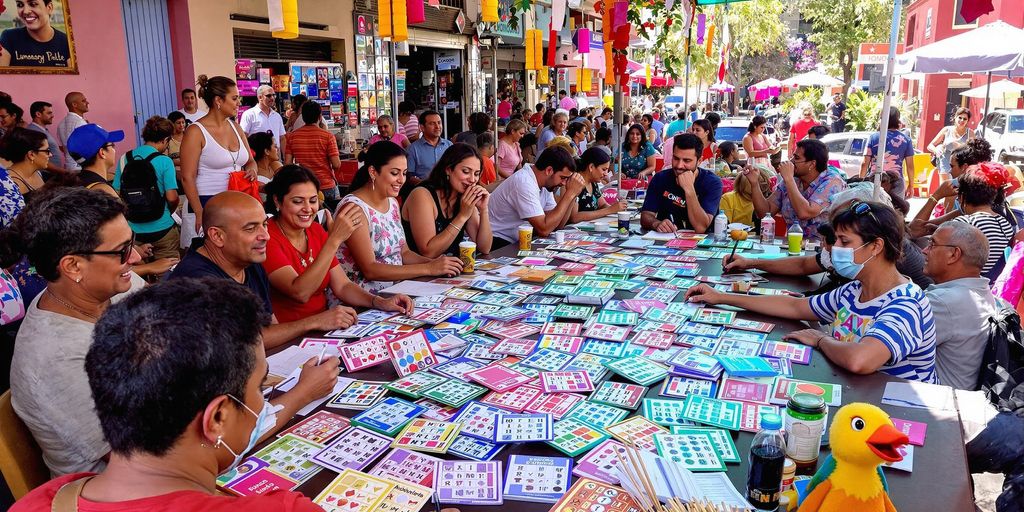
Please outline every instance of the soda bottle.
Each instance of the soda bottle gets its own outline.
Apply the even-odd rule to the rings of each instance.
[[[775,219],[768,213],[761,219],[761,243],[767,245],[773,244],[775,240]]]
[[[747,482],[747,501],[758,510],[776,510],[779,505],[786,450],[785,440],[780,430],[782,425],[782,418],[777,414],[770,413],[761,415],[760,424],[760,430],[755,436],[751,444]]]
[[[728,219],[723,210],[720,210],[718,214],[714,219],[714,230],[713,232],[714,240],[720,242],[726,240],[726,234]]]

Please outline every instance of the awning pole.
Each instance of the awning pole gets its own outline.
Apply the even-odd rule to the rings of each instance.
[[[887,130],[892,97],[893,76],[895,64],[895,56],[900,26],[902,0],[894,0],[886,70],[886,84],[880,116],[879,139],[877,153],[874,157],[877,164],[878,174],[875,179],[875,183],[880,187],[881,174],[884,170]],[[908,183],[907,187],[913,185]]]
[[[983,122],[985,121],[989,110],[990,102],[990,98],[991,80],[992,74],[990,70],[987,74],[987,81],[985,97],[985,102],[984,113],[982,117],[983,124],[982,125],[982,132],[981,136],[984,137],[987,125],[988,124]]]

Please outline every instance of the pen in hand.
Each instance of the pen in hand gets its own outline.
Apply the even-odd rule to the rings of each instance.
[[[326,351],[327,345],[328,344],[324,344],[318,357],[317,361],[317,365],[320,365],[322,362]]]

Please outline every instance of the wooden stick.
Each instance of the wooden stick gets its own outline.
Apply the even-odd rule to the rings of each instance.
[[[643,465],[641,456],[636,451],[635,443],[631,443],[626,448],[627,454],[633,462],[638,471],[638,475],[641,479],[646,490],[654,502],[660,506],[660,502],[649,475],[646,469]]]
[[[615,449],[614,451],[619,462],[623,470],[622,472],[634,488],[639,490],[641,487],[635,480],[630,470],[630,465],[626,463],[619,450]],[[634,496],[642,503],[639,503],[644,510],[649,511],[653,510],[653,506],[648,506],[648,500],[646,496],[639,496]]]

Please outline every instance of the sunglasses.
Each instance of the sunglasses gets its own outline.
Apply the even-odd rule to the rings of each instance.
[[[92,255],[98,255],[119,256],[120,262],[122,265],[128,262],[134,249],[135,243],[135,234],[133,233],[129,242],[121,249],[108,251],[86,251],[71,253],[73,255],[79,255],[83,256]]]

